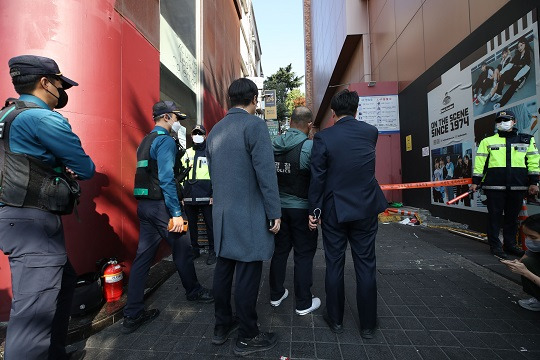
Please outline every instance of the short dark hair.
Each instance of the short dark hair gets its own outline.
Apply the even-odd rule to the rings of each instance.
[[[291,121],[292,123],[301,124],[306,124],[312,121],[312,113],[307,107],[303,106],[297,106],[293,111],[291,115]]]
[[[540,214],[535,214],[528,217],[523,221],[522,226],[524,226],[531,230],[540,234]]]
[[[348,89],[344,89],[333,96],[331,103],[331,108],[337,116],[341,116],[346,115],[355,116],[358,109],[359,97],[357,92],[355,91],[350,92]]]
[[[239,105],[246,106],[252,101],[254,97],[258,95],[258,90],[257,86],[253,81],[246,78],[239,78],[232,82],[228,89],[228,94],[232,107]]]
[[[63,81],[54,75],[21,75],[12,78],[12,82],[14,86],[15,90],[19,95],[24,94],[31,94],[36,88],[38,83],[42,77],[46,77],[51,84],[54,80]]]
[[[16,76],[12,78],[12,82],[14,86],[15,91],[20,95],[25,94],[31,94],[36,88],[38,81],[45,75],[19,75],[21,76]]]

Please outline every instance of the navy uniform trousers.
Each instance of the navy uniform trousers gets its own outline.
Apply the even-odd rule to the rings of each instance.
[[[239,337],[246,338],[252,338],[258,335],[259,331],[257,323],[257,318],[256,306],[262,272],[262,261],[244,262],[218,257],[214,273],[213,289],[215,301],[215,323],[216,327],[228,327],[234,320],[231,303],[232,285],[235,270],[236,272],[235,281],[235,295],[234,293],[236,314],[240,324],[238,332]]]
[[[335,207],[332,201],[328,201],[326,210],[322,219],[322,230],[326,264],[326,273],[325,284],[327,313],[331,320],[337,324],[343,324],[344,306],[344,270],[347,241],[350,245],[356,278],[356,297],[360,323],[362,329],[372,329],[376,327],[377,315],[376,259],[375,252],[375,240],[378,228],[378,220],[377,216],[349,222],[338,223]]]
[[[514,247],[516,244],[516,236],[518,228],[518,216],[522,206],[523,200],[526,195],[525,191],[484,190],[485,195],[487,196],[488,222],[487,234],[488,238],[488,242],[492,251],[501,249],[501,243],[499,239],[500,225],[501,218],[504,212],[503,232],[504,246],[506,248]]]
[[[298,310],[304,310],[310,308],[312,304],[312,292],[311,294],[313,259],[316,251],[318,234],[317,230],[310,231],[308,225],[308,209],[282,208],[282,220],[280,230],[275,236],[275,248],[270,267],[269,280],[271,301],[277,301],[282,297],[285,291],[284,284],[286,275],[287,261],[292,247],[294,250],[294,285],[296,308]]]
[[[67,257],[62,224],[60,216],[37,209],[2,206],[0,210],[0,249],[9,256],[12,284],[13,297],[6,337],[4,359],[10,360],[67,359],[65,348],[72,300],[77,279],[76,274]]]
[[[145,200],[138,200],[137,211],[140,223],[139,241],[136,255],[131,269],[128,287],[128,299],[124,311],[124,316],[137,317],[144,308],[144,292],[146,279],[162,239],[166,239],[171,247],[173,259],[185,290],[187,297],[194,297],[203,289],[197,279],[193,259],[193,255],[189,236],[167,231],[167,227],[170,216],[164,200]]]
[[[212,252],[214,251],[214,237],[213,232],[212,209],[212,205],[206,204],[189,204],[185,203],[184,208],[189,224],[189,230],[191,239],[191,243],[194,249],[199,249],[198,238],[198,226],[197,228],[199,208],[201,209],[206,227],[206,231],[208,239],[209,247],[209,251]]]

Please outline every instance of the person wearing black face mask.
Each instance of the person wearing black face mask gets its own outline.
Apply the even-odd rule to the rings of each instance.
[[[51,95],[57,99],[57,104],[53,107],[57,109],[58,109],[62,108],[66,106],[68,102],[68,96],[64,88],[56,86],[54,83],[58,83],[59,79],[54,79],[48,78],[49,82],[56,90],[58,94],[58,96],[53,93],[47,88],[44,89]]]
[[[216,262],[216,255],[214,249],[213,222],[212,221],[212,188],[206,155],[206,131],[203,125],[197,125],[191,132],[194,147],[187,149],[182,159],[182,162],[185,168],[191,168],[187,177],[183,184],[183,201],[188,221],[191,225],[189,229],[194,254],[195,258],[200,256],[200,247],[198,241],[198,230],[196,225],[198,221],[198,213],[202,213],[206,227],[206,231],[208,239],[209,253],[206,263],[210,266]]]
[[[3,129],[0,139],[0,188],[0,250],[8,255],[12,276],[13,301],[7,331],[4,359],[68,359],[65,348],[71,304],[75,287],[76,274],[67,256],[60,214],[70,213],[68,208],[53,208],[53,204],[65,197],[43,194],[42,185],[48,186],[50,179],[61,179],[75,183],[70,177],[83,180],[91,178],[95,172],[95,165],[83,149],[79,138],[62,115],[52,110],[64,107],[67,102],[67,95],[64,90],[79,85],[61,73],[56,62],[50,58],[28,55],[22,55],[9,60],[10,75],[16,92],[21,96],[17,99],[8,99],[6,107],[0,111]]]

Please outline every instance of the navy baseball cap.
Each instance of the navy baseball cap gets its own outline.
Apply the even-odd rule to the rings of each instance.
[[[197,131],[202,133],[204,136],[206,133],[206,131],[203,125],[196,125],[191,132],[191,134],[192,134]]]
[[[501,111],[497,113],[495,120],[495,122],[509,121],[511,120],[515,121],[515,115],[512,111],[504,110],[506,111]]]
[[[163,114],[172,113],[176,114],[179,118],[181,120],[188,118],[185,114],[181,113],[181,112],[173,101],[160,101],[153,105],[153,118],[163,115]]]
[[[56,62],[52,59],[45,57],[30,55],[22,55],[11,58],[8,62],[11,77],[14,78],[18,76],[29,75],[53,75],[57,77],[62,81],[62,85],[64,89],[68,89],[74,86],[78,86],[78,83],[64,76],[60,70]]]

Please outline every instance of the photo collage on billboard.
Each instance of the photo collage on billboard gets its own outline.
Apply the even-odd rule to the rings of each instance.
[[[446,180],[471,177],[476,150],[481,140],[496,133],[494,118],[499,111],[508,110],[515,112],[518,132],[533,135],[537,144],[540,142],[539,123],[540,68],[538,46],[538,30],[536,14],[531,12],[497,35],[480,49],[444,73],[433,84],[428,92],[428,107],[431,168],[431,180]],[[486,212],[485,196],[479,191],[451,205],[445,204],[468,190],[468,184],[449,187],[432,187],[432,204],[443,206],[452,206]],[[528,201],[532,206],[539,201],[533,197]]]

